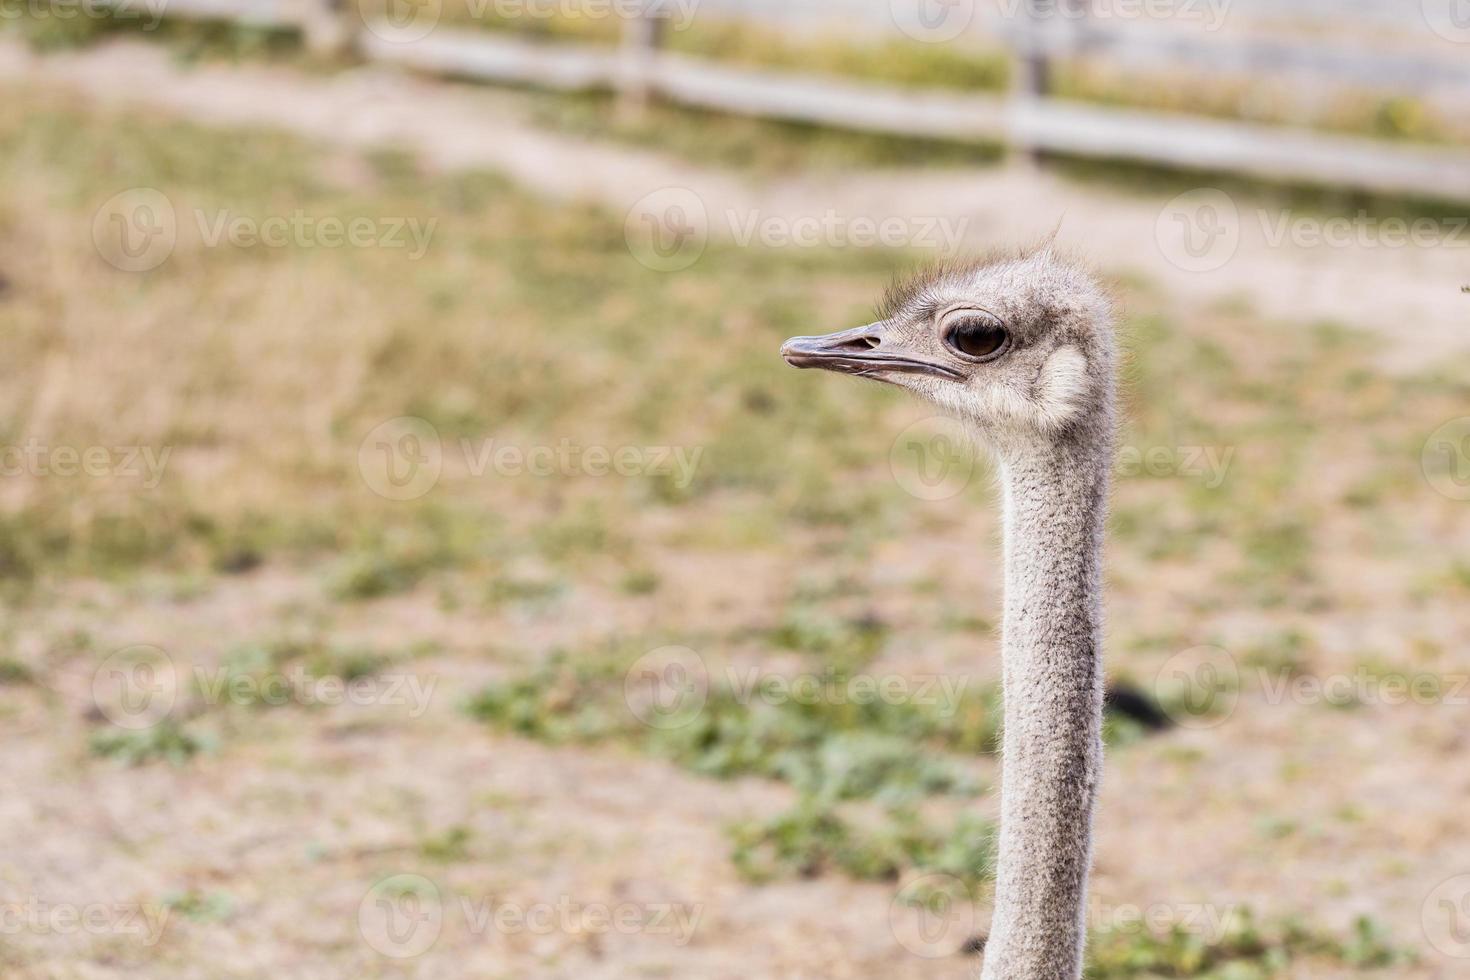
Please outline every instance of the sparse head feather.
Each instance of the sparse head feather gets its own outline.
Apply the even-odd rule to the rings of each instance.
[[[942,259],[894,277],[881,298],[876,309],[877,319],[887,320],[921,304],[925,298],[936,296],[944,286],[977,281],[985,272],[1009,266],[1024,268],[1039,280],[1044,277],[1051,288],[1063,285],[1062,278],[1070,279],[1072,285],[1085,285],[1088,292],[1103,292],[1085,261],[1078,256],[1067,253],[1058,246],[1055,232],[1029,246],[995,247],[977,256]]]
[[[1115,360],[1111,297],[1082,261],[1062,254],[1051,238],[1027,248],[996,250],[977,258],[936,263],[892,284],[879,307],[880,318],[917,344],[945,309],[968,306],[994,313],[1016,340],[1014,350],[993,364],[977,365],[963,387],[916,382],[907,385],[953,411],[993,422],[1008,418],[1033,431],[1060,433],[1096,415],[1110,414]]]
[[[894,277],[881,297],[876,312],[878,320],[889,320],[923,301],[924,297],[935,293],[937,287],[944,283],[967,280],[980,270],[1005,263],[1023,261],[1052,247],[1052,241],[1048,240],[1031,247],[998,247],[976,256],[942,259]]]

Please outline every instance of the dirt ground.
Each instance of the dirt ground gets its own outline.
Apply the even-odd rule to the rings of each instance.
[[[413,674],[434,686],[421,717],[402,705],[295,708],[259,717],[187,766],[124,767],[88,758],[94,658],[63,651],[78,630],[167,645],[181,673],[219,653],[220,639],[331,607],[314,578],[260,572],[189,598],[90,588],[12,624],[19,652],[54,664],[48,686],[6,696],[4,772],[5,890],[86,907],[106,895],[114,927],[94,934],[36,929],[8,935],[9,976],[374,977],[964,977],[975,968],[971,957],[919,957],[890,926],[894,887],[832,878],[751,886],[733,872],[721,828],[735,815],[776,811],[791,794],[760,779],[715,783],[624,751],[557,748],[487,731],[459,709],[476,687],[497,673],[482,654],[486,639],[542,650],[549,636],[597,635],[616,626],[593,599],[527,619],[444,614],[426,594],[384,600],[339,621],[338,638],[369,637],[377,644],[432,643],[444,651],[413,663]],[[1093,917],[1105,925],[1134,906],[1174,917],[1223,914],[1236,906],[1301,913],[1333,925],[1369,913],[1417,947],[1426,895],[1455,869],[1470,867],[1462,820],[1470,777],[1456,762],[1467,750],[1464,706],[1369,705],[1352,711],[1268,704],[1259,692],[1243,698],[1223,730],[1180,731],[1112,754],[1100,816]],[[581,909],[626,907],[653,918],[669,907],[693,918],[691,936],[672,926],[623,934],[580,920],[539,932],[490,929],[477,917],[488,907],[534,908],[562,901]],[[370,903],[375,884],[396,875],[420,876],[437,889],[428,947],[382,939]],[[714,607],[735,618],[762,616],[767,600],[733,579],[679,575],[647,615],[676,608],[692,620]],[[1459,967],[1431,952],[1421,965],[1376,972],[1306,964],[1291,976],[1456,977]],[[449,827],[465,829],[468,852],[447,863],[424,859],[422,840]],[[940,942],[984,931],[983,908],[941,920]],[[157,945],[129,933],[135,906],[163,916]],[[1347,631],[1380,629],[1387,610],[1368,608],[1338,624]],[[773,587],[790,573],[774,559],[740,571]],[[1157,600],[1114,603],[1113,619],[1142,617]],[[967,660],[993,666],[994,651],[953,650],[956,674]],[[1465,642],[1463,618],[1450,615],[1448,639]],[[975,574],[993,582],[987,556],[974,556]],[[1273,833],[1271,820],[1290,821],[1299,832]]]

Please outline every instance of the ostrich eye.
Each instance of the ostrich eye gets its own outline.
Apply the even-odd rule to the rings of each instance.
[[[977,311],[966,311],[951,318],[944,328],[944,340],[949,347],[968,358],[988,360],[999,356],[1009,348],[1011,341],[1010,335],[998,318],[990,314]]]

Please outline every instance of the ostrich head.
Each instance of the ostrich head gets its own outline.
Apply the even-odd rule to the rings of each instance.
[[[1115,357],[1108,298],[1088,273],[1058,257],[1050,245],[1028,253],[936,267],[893,286],[885,298],[876,323],[827,335],[791,338],[781,352],[793,367],[826,369],[904,387],[967,422],[1003,456],[1014,448],[1070,442],[1111,425],[1111,385]]]

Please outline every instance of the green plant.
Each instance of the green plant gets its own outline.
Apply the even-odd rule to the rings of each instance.
[[[469,843],[472,838],[472,833],[469,828],[461,825],[451,827],[441,834],[427,838],[420,843],[419,851],[427,859],[439,862],[451,862],[465,860],[469,853]]]
[[[782,780],[822,799],[878,799],[895,803],[931,795],[973,795],[980,787],[952,752],[993,751],[998,741],[997,693],[991,686],[975,694],[962,686],[957,702],[847,698],[851,676],[836,669],[790,682],[784,678],[754,675],[711,685],[698,711],[678,725],[651,727],[639,720],[624,699],[624,668],[619,657],[575,657],[563,654],[534,669],[482,689],[467,706],[476,718],[518,733],[550,742],[588,742],[619,738],[701,774],[722,779],[751,774]]]
[[[184,892],[176,893],[166,896],[163,901],[165,907],[192,921],[202,923],[215,923],[227,921],[233,914],[235,906],[234,900],[230,895],[220,892],[206,893],[193,889]]]
[[[1273,980],[1288,973],[1293,964],[1320,958],[1355,970],[1403,965],[1414,961],[1411,954],[1390,944],[1380,926],[1365,918],[1355,920],[1352,933],[1345,938],[1289,920],[1272,925],[1261,925],[1249,909],[1230,907],[1221,918],[1219,936],[1178,925],[1159,933],[1142,927],[1106,929],[1095,933],[1089,945],[1088,976],[1104,980],[1135,980],[1165,978],[1195,978],[1199,980]]]
[[[126,765],[135,766],[162,759],[178,767],[212,745],[212,739],[196,733],[184,725],[171,719],[166,719],[148,728],[137,730],[111,728],[94,732],[90,740],[91,751],[99,757],[114,759]]]
[[[33,672],[29,666],[18,660],[8,657],[0,657],[0,685],[17,685],[30,683],[34,678]]]
[[[768,820],[739,822],[726,829],[732,843],[732,861],[743,876],[757,882],[786,877],[817,877],[834,870],[861,880],[895,880],[905,871],[947,874],[967,883],[990,880],[994,873],[995,833],[992,823],[971,815],[963,815],[947,828],[937,828],[920,820],[911,810],[889,810],[878,828],[856,825],[813,796],[805,796],[794,807]]]

